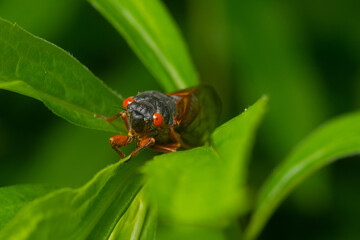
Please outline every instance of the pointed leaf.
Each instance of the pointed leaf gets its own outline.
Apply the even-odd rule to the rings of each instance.
[[[244,183],[244,176],[239,174],[246,174],[246,164],[254,138],[256,129],[264,112],[266,102],[266,98],[262,98],[245,112],[219,127],[212,135],[212,146],[205,146],[155,157],[153,161],[147,163],[144,168],[147,180],[146,189],[149,193],[149,201],[153,206],[157,206],[160,219],[167,223],[171,223],[198,226],[216,226],[220,228],[225,226],[244,211],[246,195],[243,186],[238,183]]]
[[[224,159],[228,169],[228,177],[238,180],[232,181],[236,186],[245,187],[247,171],[248,160],[250,156],[251,150],[255,140],[255,133],[265,112],[268,99],[265,95],[253,105],[237,117],[232,119],[216,129],[212,135],[212,144],[219,155]]]
[[[84,66],[69,54],[54,45],[27,32],[18,26],[0,18],[0,88],[12,91],[41,100],[47,107],[57,115],[76,125],[84,127],[108,131],[124,130],[123,124],[118,122],[116,127],[101,119],[94,118],[94,114],[104,115],[108,117],[113,115],[117,112],[115,107],[121,107],[121,98],[116,94],[97,78]]]
[[[135,52],[163,87],[168,92],[196,85],[199,83],[196,74],[179,30],[160,0],[88,0],[92,5],[109,20],[128,42]]]

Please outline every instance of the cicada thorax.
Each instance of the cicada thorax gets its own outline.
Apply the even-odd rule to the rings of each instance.
[[[191,147],[203,145],[209,138],[211,133],[214,129],[219,119],[221,108],[221,103],[219,97],[214,90],[214,89],[206,85],[202,85],[195,87],[169,94],[174,97],[180,98],[176,104],[177,110],[177,114],[175,118],[178,123],[176,130],[180,135],[183,142]]]
[[[130,127],[131,134],[132,134],[139,138],[148,137],[153,137],[158,145],[159,144],[168,143],[170,140],[170,127],[173,127],[175,122],[174,118],[176,114],[176,99],[164,94],[160,93],[156,91],[148,91],[137,94],[137,96],[133,98],[135,102],[133,102],[127,106],[126,113],[128,124]],[[161,124],[157,124],[160,119],[154,119],[154,117],[161,118]]]

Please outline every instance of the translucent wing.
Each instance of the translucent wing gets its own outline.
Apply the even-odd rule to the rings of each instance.
[[[221,102],[219,97],[213,88],[207,85],[201,85],[194,87],[167,94],[175,97],[178,99],[177,106],[177,114],[176,119],[179,125],[179,126],[176,130],[181,136],[182,140],[187,144],[191,146],[196,146],[203,145],[208,140],[211,133],[215,128],[219,118],[221,110]]]

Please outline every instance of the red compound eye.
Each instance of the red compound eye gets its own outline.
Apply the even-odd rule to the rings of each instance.
[[[129,104],[135,101],[134,100],[132,97],[128,97],[130,98],[126,98],[123,102],[123,106],[126,110],[126,108],[128,105]]]
[[[156,127],[157,127],[161,126],[163,122],[163,118],[160,113],[154,113],[153,118],[153,122]]]

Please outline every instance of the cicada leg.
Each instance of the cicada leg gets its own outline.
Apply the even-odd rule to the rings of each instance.
[[[128,132],[128,126],[126,118],[126,112],[120,112],[115,115],[109,118],[104,117],[106,116],[98,115],[94,115],[95,118],[100,118],[105,120],[110,123],[115,120],[119,118],[120,117],[121,117]]]
[[[129,159],[127,160],[129,160],[139,152],[144,149],[148,148],[154,145],[155,143],[155,139],[152,137],[147,137],[149,138],[145,138],[140,141],[139,142],[139,147],[132,152]]]
[[[179,147],[180,147],[180,143],[168,143],[170,144],[160,145],[155,145],[151,148],[154,149],[156,151],[165,153],[176,152]]]
[[[119,148],[120,147],[125,146],[133,141],[133,138],[125,135],[114,135],[109,139],[111,147],[118,153],[121,159],[123,159],[125,156],[121,151]]]

